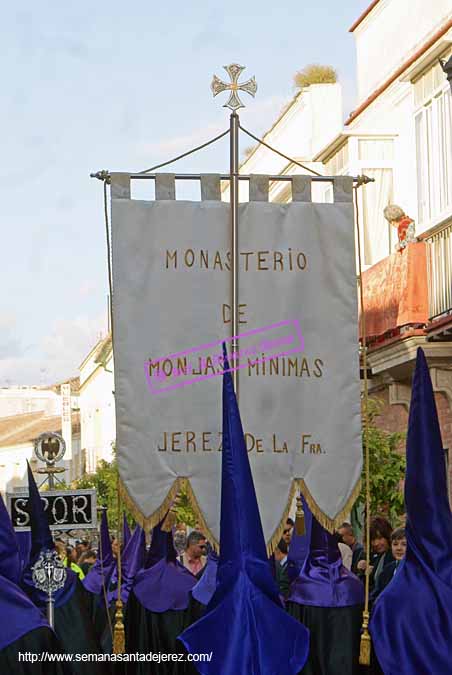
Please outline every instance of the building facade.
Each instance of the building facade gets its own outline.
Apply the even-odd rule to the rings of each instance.
[[[417,347],[422,346],[427,356],[435,392],[446,456],[452,447],[452,109],[450,88],[439,61],[452,55],[452,0],[435,0],[434,4],[420,0],[374,0],[349,30],[355,39],[357,58],[358,106],[342,123],[340,85],[312,85],[298,94],[264,137],[265,142],[324,175],[367,175],[375,180],[358,190],[359,224],[359,251],[363,268],[364,312],[371,396],[379,399],[383,406],[378,423],[389,431],[406,431],[412,377]],[[278,174],[307,172],[260,146],[245,159],[240,168],[242,173]],[[390,204],[398,204],[414,221],[418,241],[410,245],[401,253],[394,250],[398,240],[397,229],[385,220],[383,209]],[[270,199],[283,202],[290,200],[290,186],[276,181],[270,188]],[[332,201],[332,186],[321,184],[312,195],[312,201]],[[317,109],[331,108],[332,115],[314,127],[313,120]]]
[[[114,389],[114,371],[111,342],[111,334],[98,342],[80,365],[80,390],[81,450],[80,455],[75,459],[78,475],[95,472],[99,460],[111,461],[113,457],[113,447],[116,436]]]

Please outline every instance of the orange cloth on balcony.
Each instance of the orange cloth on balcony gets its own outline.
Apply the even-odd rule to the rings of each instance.
[[[428,320],[428,295],[426,249],[426,242],[419,242],[406,245],[403,256],[398,253],[394,253],[376,264],[364,272],[362,276],[367,337],[375,337],[408,324],[425,324]],[[360,323],[360,334],[362,334],[362,328]]]

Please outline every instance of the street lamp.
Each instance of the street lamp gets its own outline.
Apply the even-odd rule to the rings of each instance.
[[[445,74],[446,72],[447,79],[449,83],[451,88],[451,93],[452,91],[452,54],[447,61],[444,59],[439,59],[440,64]]]

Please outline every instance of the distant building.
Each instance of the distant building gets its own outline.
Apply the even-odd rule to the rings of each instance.
[[[66,468],[66,472],[60,475],[60,479],[70,482],[79,475],[76,471],[76,465],[80,463],[80,423],[78,411],[79,377],[46,387],[28,386],[14,386],[0,388],[0,492],[26,485],[26,461],[34,460],[33,448],[35,440],[44,432],[55,432],[62,435],[68,446],[68,451],[64,460],[58,465]],[[63,426],[63,406],[62,385],[69,385],[66,404],[69,423]],[[69,446],[71,447],[72,457],[70,457]]]
[[[62,433],[62,415],[48,416],[42,411],[33,412],[0,418],[0,493],[13,492],[15,488],[27,485],[27,460],[34,462],[34,466],[38,467],[45,466],[36,460],[35,463],[33,450],[35,441],[43,432],[51,432]],[[80,452],[80,424],[78,412],[72,412],[72,451],[76,457]],[[68,483],[74,478],[73,472],[72,461],[64,460],[57,465],[66,468],[66,472],[57,475],[61,479]]]
[[[342,124],[340,85],[312,85],[300,91],[264,136],[265,142],[323,175],[368,175],[376,180],[357,191],[360,220],[360,251],[364,272],[363,279],[371,395],[382,400],[385,405],[379,423],[390,431],[406,430],[413,372],[417,346],[423,346],[428,360],[434,388],[445,450],[452,452],[452,108],[450,87],[438,61],[452,55],[452,0],[374,0],[349,30],[355,38],[357,54],[358,105]],[[262,146],[249,153],[240,166],[240,173],[270,174],[308,173]],[[389,204],[398,204],[414,221],[419,243],[409,245],[402,254],[394,251],[398,238],[397,229],[385,220],[383,210]],[[273,181],[270,185],[270,200],[284,203],[291,199],[290,183]],[[312,191],[312,201],[332,202],[332,186],[321,182]]]
[[[111,340],[111,334],[98,342],[86,357],[80,366],[80,396],[79,400],[81,425],[81,460],[83,464],[77,468],[80,473],[93,473],[100,459],[111,461],[113,457],[113,447],[116,437],[115,404],[114,397],[114,373]]]

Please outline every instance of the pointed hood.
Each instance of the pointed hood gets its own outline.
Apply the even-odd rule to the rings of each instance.
[[[187,608],[189,603],[189,593],[197,582],[196,577],[177,561],[177,554],[173,544],[172,532],[162,531],[162,525],[167,515],[153,528],[151,545],[146,557],[145,566],[136,576],[133,591],[140,604],[149,611],[160,613],[169,610],[183,610]]]
[[[35,587],[32,577],[32,567],[37,560],[41,552],[55,548],[47,518],[36,482],[30,467],[27,461],[29,497],[29,509],[31,532],[31,550],[29,560],[24,567],[20,583],[21,586],[37,607],[45,608],[47,604],[47,595]],[[71,569],[67,568],[65,585],[55,593],[54,598],[55,608],[62,607],[73,595],[77,581],[77,576]]]
[[[28,485],[29,491],[29,510],[32,542],[31,549],[30,558],[33,563],[41,551],[49,549],[54,550],[54,544],[48,523],[48,519],[43,507],[42,502],[30,465],[27,460]]]
[[[12,581],[17,584],[19,581],[22,567],[20,554],[15,534],[10,517],[0,493],[0,575]]]
[[[306,526],[306,534],[308,546],[307,553],[299,574],[292,584],[288,600],[298,604],[332,608],[359,605],[364,604],[364,587],[360,580],[342,564],[342,559],[336,537],[323,528],[311,512],[305,499],[302,497]]]
[[[97,596],[103,592],[103,583],[107,590],[116,565],[116,561],[113,555],[109,530],[107,513],[106,509],[102,511],[100,532],[98,556],[96,561],[82,582],[85,589]]]
[[[127,545],[131,537],[131,533],[130,528],[128,524],[127,518],[125,512],[123,515],[122,537],[122,543],[124,550]]]
[[[211,550],[208,555],[207,563],[200,579],[194,587],[192,591],[192,597],[200,603],[207,606],[211,599],[216,589],[217,581],[217,575],[219,559],[218,555],[212,550]]]
[[[136,575],[143,567],[145,559],[145,534],[143,529],[137,525],[124,550],[121,556],[122,575],[121,582],[121,598],[124,606],[126,603]],[[110,582],[111,589],[108,594],[108,603],[117,601],[118,567],[116,566]]]
[[[29,562],[31,553],[31,531],[16,531],[15,534],[19,551],[21,562],[21,569],[24,569]]]
[[[203,617],[178,636],[189,652],[213,652],[210,663],[198,663],[197,668],[202,675],[213,675],[220,672],[224,675],[294,675],[300,672],[307,658],[309,646],[309,633],[303,625],[288,615],[282,607],[277,587],[271,574],[251,470],[225,346],[223,344],[223,431],[220,551],[216,589]]]
[[[384,671],[410,675],[415,672],[426,672],[444,675],[450,673],[450,647],[452,639],[452,516],[448,498],[445,459],[434,395],[428,367],[423,350],[418,348],[416,366],[413,380],[407,439],[407,461],[405,492],[407,552],[393,579],[379,597],[374,607],[370,628],[376,653]]]
[[[177,553],[174,547],[172,532],[167,532],[162,530],[162,526],[166,516],[152,529],[151,544],[146,556],[144,567],[146,570],[164,558],[173,562],[177,559]]]
[[[294,528],[292,533],[292,537],[289,545],[287,563],[287,574],[290,582],[294,581],[297,577],[301,569],[308,554],[309,548],[309,533],[311,514],[305,511],[305,533],[302,535],[297,535]]]
[[[13,527],[6,507],[0,494],[0,614],[3,618],[0,634],[0,651],[30,631],[42,627],[48,627],[47,623],[39,610],[19,587],[18,583],[21,571],[21,561]]]

